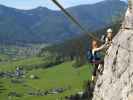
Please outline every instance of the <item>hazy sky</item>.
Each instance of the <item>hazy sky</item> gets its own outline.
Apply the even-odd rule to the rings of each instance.
[[[50,1],[52,0],[0,0],[0,4],[1,4],[11,7],[22,9],[30,9],[35,8],[39,6],[44,6],[51,9],[59,9]],[[69,7],[78,5],[83,4],[90,4],[102,1],[103,0],[57,0],[63,5],[65,6],[63,7]],[[122,0],[125,1],[127,0]]]

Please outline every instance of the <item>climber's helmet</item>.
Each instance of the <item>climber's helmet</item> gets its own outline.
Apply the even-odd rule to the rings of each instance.
[[[107,28],[107,33],[112,33],[113,32],[111,28],[109,28],[108,30]]]
[[[112,29],[110,27],[107,31],[107,37],[111,39],[112,39],[113,33]]]

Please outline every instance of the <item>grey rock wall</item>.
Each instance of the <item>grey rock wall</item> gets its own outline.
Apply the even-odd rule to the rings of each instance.
[[[129,26],[132,28],[128,29],[120,29],[120,30],[116,36],[115,36],[113,40],[113,44],[108,50],[108,55],[106,55],[104,65],[104,70],[103,75],[99,76],[97,81],[96,84],[95,89],[93,94],[94,94],[93,100],[133,100],[133,26]],[[133,19],[132,21],[128,21],[128,24],[126,25],[133,23]],[[125,21],[129,20],[128,18],[123,21]],[[133,14],[129,14],[132,15],[133,17]]]

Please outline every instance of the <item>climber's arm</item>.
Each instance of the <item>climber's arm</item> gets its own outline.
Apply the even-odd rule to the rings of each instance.
[[[98,48],[94,49],[94,52],[99,51],[100,51],[106,48],[107,46],[108,45],[104,44]]]

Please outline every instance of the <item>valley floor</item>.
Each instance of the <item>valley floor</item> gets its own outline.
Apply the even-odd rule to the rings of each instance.
[[[90,69],[89,65],[85,65],[80,68],[76,68],[72,67],[73,62],[66,62],[64,63],[50,68],[44,69],[35,69],[28,71],[24,77],[20,78],[6,78],[0,77],[0,100],[64,100],[65,95],[66,96],[69,96],[78,92],[82,91],[84,86],[85,81],[86,81],[91,78],[89,77],[91,76]],[[33,58],[35,59],[30,60],[32,59],[21,61],[17,61],[14,63],[9,63],[4,65],[0,65],[0,71],[6,71],[8,69],[7,71],[13,70],[15,70],[14,66],[21,65],[20,63],[24,63],[23,64],[32,62],[33,63],[41,63],[41,61],[35,61],[39,59],[40,58]],[[45,95],[37,95],[35,94],[41,93],[44,91],[49,91],[53,89],[60,89],[64,90],[64,91],[60,93],[56,93]],[[31,79],[31,75],[37,76],[39,78],[35,79]],[[18,82],[13,82],[14,80]],[[13,68],[9,68],[9,66],[11,67]],[[31,95],[32,94],[33,94],[35,95]]]

